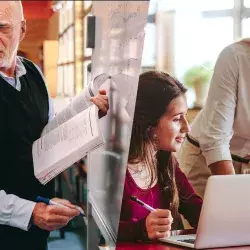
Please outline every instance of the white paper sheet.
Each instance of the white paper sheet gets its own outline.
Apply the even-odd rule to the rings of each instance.
[[[34,171],[36,178],[43,184],[45,184],[68,167],[85,156],[90,151],[104,144],[104,139],[100,131],[99,124],[98,111],[96,106],[93,105],[63,123],[34,142],[32,151],[33,155]]]
[[[91,89],[90,91],[87,86],[79,95],[72,99],[72,101],[59,113],[54,117],[54,119],[49,122],[44,128],[42,134],[42,136],[56,128],[73,117],[77,114],[81,112],[93,104],[89,99],[92,97],[90,93]]]

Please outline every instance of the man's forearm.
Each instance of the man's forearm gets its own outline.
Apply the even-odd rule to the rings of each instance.
[[[226,161],[221,161],[213,163],[210,165],[209,166],[210,169],[213,175],[230,175],[235,174],[235,171],[233,166],[232,161],[224,160]]]

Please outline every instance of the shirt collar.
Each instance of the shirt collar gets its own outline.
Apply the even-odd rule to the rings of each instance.
[[[18,76],[18,78],[26,74],[27,73],[25,68],[20,58],[17,55],[16,60],[16,65],[15,72],[17,78]],[[2,72],[0,72],[0,75],[4,77],[5,78],[12,78],[14,77],[9,77],[5,74]]]

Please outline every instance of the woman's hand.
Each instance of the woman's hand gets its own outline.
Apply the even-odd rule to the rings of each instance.
[[[171,225],[173,221],[173,219],[170,210],[164,209],[156,209],[158,210],[152,212],[147,216],[146,221],[146,228],[149,239],[154,240],[165,237],[169,237],[170,235]]]

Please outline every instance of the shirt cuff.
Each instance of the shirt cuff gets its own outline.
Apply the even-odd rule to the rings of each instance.
[[[232,161],[231,154],[228,146],[221,146],[220,148],[216,148],[202,153],[206,159],[207,166],[211,165],[213,163],[226,160]]]
[[[19,228],[23,230],[28,231],[30,226],[30,222],[33,210],[36,204],[35,202],[29,201],[24,199],[18,198],[15,203],[15,207],[13,212],[9,224],[10,226]]]

